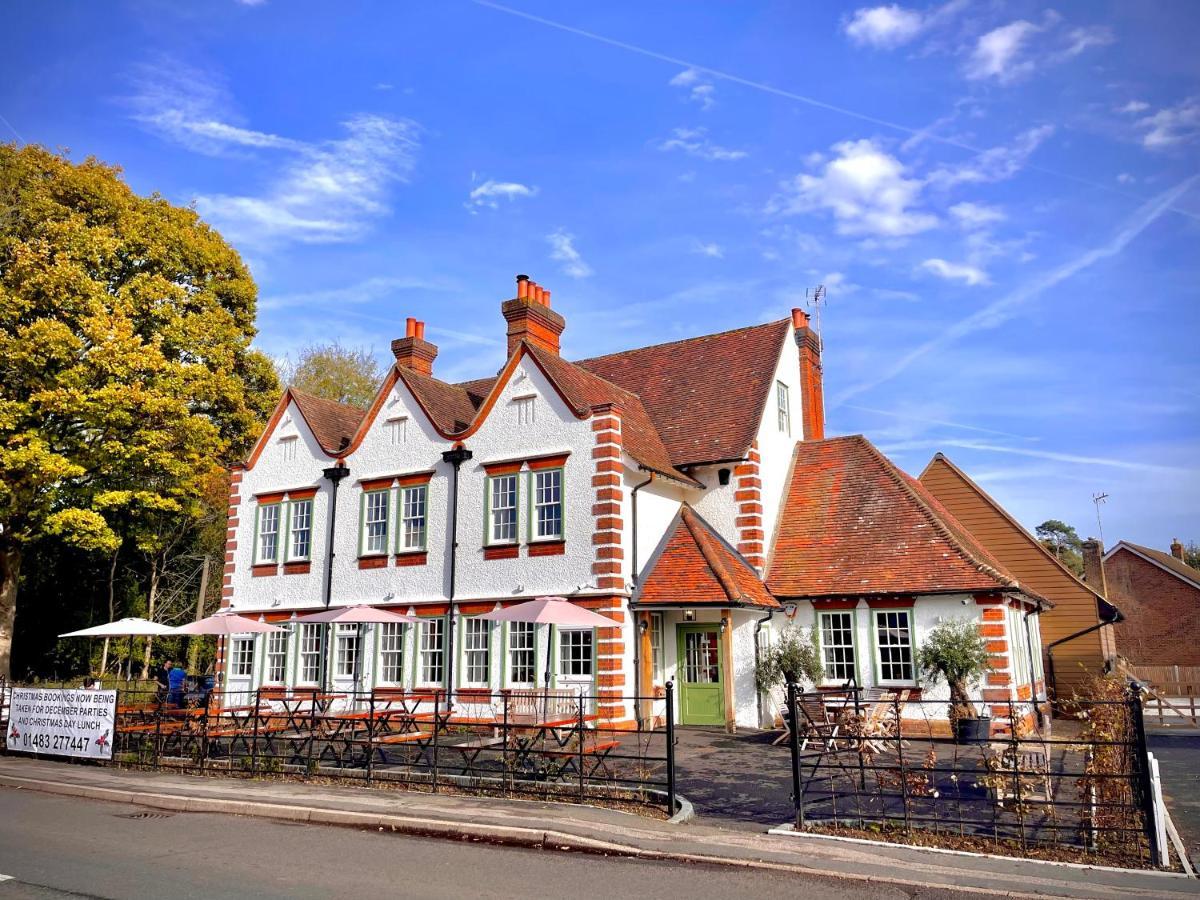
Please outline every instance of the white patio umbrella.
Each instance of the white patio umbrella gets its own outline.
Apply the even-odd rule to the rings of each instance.
[[[131,678],[132,671],[133,639],[137,636],[157,636],[174,634],[175,630],[168,626],[139,617],[127,617],[116,621],[59,635],[60,638],[75,637],[129,637],[129,657],[127,663],[127,678]]]
[[[584,628],[610,628],[619,626],[613,620],[576,605],[561,597],[540,597],[533,600],[502,609],[480,615],[482,620],[505,622],[527,622],[554,626]],[[549,690],[552,656],[552,640],[547,642],[545,685]]]

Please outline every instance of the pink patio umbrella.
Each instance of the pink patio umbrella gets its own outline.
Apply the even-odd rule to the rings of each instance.
[[[257,633],[276,633],[286,630],[276,626],[244,616],[231,613],[219,613],[181,626],[174,630],[175,635],[216,635],[220,637],[221,649],[220,656],[224,658],[224,646],[227,636],[236,634]]]
[[[296,621],[306,623],[340,623],[345,624],[386,623],[414,623],[419,621],[418,617],[409,616],[366,605],[361,604],[353,606],[327,609],[319,612],[298,617]]]
[[[526,622],[564,627],[589,628],[606,628],[619,627],[613,620],[576,605],[561,597],[540,597],[535,599],[506,608],[480,615],[482,620],[505,622]],[[547,641],[545,684],[549,689],[550,680],[552,641]]]

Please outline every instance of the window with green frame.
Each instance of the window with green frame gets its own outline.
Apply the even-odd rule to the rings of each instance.
[[[402,683],[403,673],[405,630],[404,623],[380,623],[379,642],[379,655],[380,659],[379,682],[389,685],[397,685]]]
[[[595,642],[594,628],[585,629],[562,629],[558,631],[559,643],[559,677],[565,679],[592,678],[594,670]]]
[[[489,476],[486,481],[486,543],[490,545],[515,544],[518,539],[518,488],[519,476],[515,472],[501,475]]]
[[[378,490],[364,491],[362,495],[361,531],[360,540],[360,556],[388,554],[388,540],[391,492],[390,487]]]
[[[256,530],[254,564],[278,563],[279,555],[280,530],[282,515],[282,504],[278,502],[259,504],[256,510]]]
[[[472,616],[462,618],[462,650],[461,685],[465,687],[490,687],[491,637],[491,622]]]
[[[513,686],[533,686],[536,681],[536,634],[537,624],[530,622],[515,622],[507,624],[508,656],[508,671],[507,684]]]
[[[664,633],[662,613],[650,613],[650,629],[652,664],[652,677],[655,684],[665,683],[665,675],[663,651]]]
[[[563,512],[563,468],[535,469],[529,472],[530,533],[529,537],[530,541],[549,540],[561,540],[563,536],[564,519]]]
[[[853,610],[818,611],[819,641],[824,669],[824,681],[842,683],[851,680],[858,681],[856,662],[855,635],[855,614]]]
[[[398,500],[399,520],[397,531],[397,553],[421,551],[426,549],[427,531],[427,485],[422,484],[400,488]]]
[[[899,609],[895,610],[873,610],[873,627],[875,643],[877,682],[881,684],[910,684],[915,682],[914,649],[912,635],[912,609]]]
[[[288,543],[287,561],[306,561],[311,559],[313,501],[309,499],[288,501]]]

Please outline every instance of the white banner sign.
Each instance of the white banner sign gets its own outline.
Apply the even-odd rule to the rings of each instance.
[[[11,693],[7,743],[7,750],[100,759],[111,759],[116,696],[116,690],[101,691],[60,689],[14,688]]]

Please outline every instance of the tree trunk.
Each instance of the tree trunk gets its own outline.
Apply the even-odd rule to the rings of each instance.
[[[951,680],[949,684],[950,702],[950,719],[952,723],[961,719],[972,719],[977,717],[977,711],[974,705],[970,700],[966,685],[960,682]]]
[[[17,598],[19,572],[22,558],[20,549],[14,543],[6,542],[0,546],[0,678],[11,679],[11,658]]]
[[[194,621],[198,621],[204,617],[209,573],[209,559],[206,555],[202,562],[200,585],[196,605]],[[188,640],[188,671],[194,674],[198,671],[199,661],[199,655],[201,647],[199,636],[191,636]]]
[[[108,590],[108,621],[113,621],[115,605],[115,574],[117,567],[119,552],[119,548],[113,552],[111,560],[107,586]],[[102,677],[106,672],[110,647],[109,638],[104,638],[101,661],[98,674]]]
[[[159,562],[157,557],[152,557],[151,565],[147,612],[146,618],[150,621],[154,621],[160,574]],[[153,638],[146,635],[142,666],[142,679],[147,678],[149,673]]]

